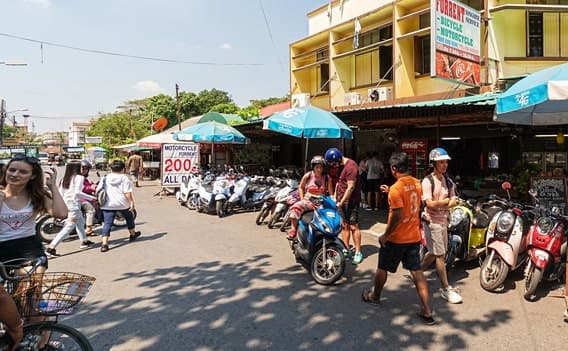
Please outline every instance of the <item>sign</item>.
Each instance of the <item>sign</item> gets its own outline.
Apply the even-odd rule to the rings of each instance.
[[[20,154],[18,153],[24,154],[29,157],[38,157],[38,146],[19,145],[17,146],[6,146],[0,147],[0,159],[8,159],[12,158],[14,154]]]
[[[199,148],[198,144],[192,143],[178,144],[162,144],[162,163],[161,167],[162,183],[162,187],[178,187],[189,178],[192,168],[199,165]]]
[[[540,201],[540,205],[548,209],[552,209],[553,206],[557,207],[561,209],[561,213],[566,214],[566,179],[563,177],[533,177],[531,180],[531,188],[537,191],[537,197]]]
[[[427,141],[423,139],[410,139],[406,140],[402,140],[401,143],[401,150],[404,152],[411,152],[409,153],[418,152],[426,152],[427,150]]]
[[[101,136],[85,136],[85,143],[90,144],[102,144],[103,137]]]
[[[481,17],[480,12],[455,0],[432,0],[431,5],[431,51],[430,55],[431,63],[431,77],[440,78],[474,86],[480,86],[480,49],[481,37],[480,33]]]

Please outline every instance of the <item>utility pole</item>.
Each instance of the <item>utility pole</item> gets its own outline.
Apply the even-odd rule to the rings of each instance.
[[[181,132],[181,121],[180,112],[179,93],[179,86],[176,82],[175,88],[176,92],[176,112],[178,124],[178,128]]]
[[[3,130],[6,111],[5,104],[5,100],[3,99],[1,99],[0,104],[0,146],[3,146]]]

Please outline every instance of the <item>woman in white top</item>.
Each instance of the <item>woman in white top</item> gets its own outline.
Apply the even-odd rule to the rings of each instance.
[[[81,164],[78,162],[71,162],[67,164],[64,176],[59,186],[59,190],[64,200],[68,210],[68,214],[65,225],[62,229],[52,241],[46,249],[47,254],[53,256],[57,256],[56,249],[57,245],[67,238],[72,231],[76,229],[81,241],[80,249],[86,249],[93,243],[87,239],[85,228],[85,223],[81,209],[80,196],[88,196],[90,195],[82,193],[84,178],[81,174]]]

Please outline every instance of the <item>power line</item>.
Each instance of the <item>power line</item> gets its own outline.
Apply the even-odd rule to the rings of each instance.
[[[28,115],[28,117],[36,119],[78,119],[95,118],[99,116],[100,115],[85,115],[79,116],[81,115],[73,116],[51,116],[33,115]]]
[[[79,51],[98,54],[122,57],[138,59],[151,61],[164,62],[198,65],[221,66],[265,66],[261,63],[219,63],[203,61],[189,61],[154,57],[133,55],[107,51],[90,49],[43,41],[35,39],[17,36],[5,33],[0,33],[0,36],[31,42],[39,43],[43,52],[43,45],[47,45],[66,49]],[[42,62],[43,60],[43,54],[42,55]]]
[[[269,24],[264,8],[262,2],[262,0],[259,0],[259,3],[261,11],[263,15],[264,20],[268,34],[273,46],[275,54],[277,58],[279,64],[282,71],[283,72],[285,71],[284,68],[283,64],[277,52],[278,52]]]

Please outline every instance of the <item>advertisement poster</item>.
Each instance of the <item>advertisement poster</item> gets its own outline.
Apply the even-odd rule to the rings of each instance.
[[[436,0],[431,2],[431,44],[431,77],[449,80],[472,86],[480,86],[480,51],[481,37],[480,33],[481,15],[478,11],[457,1],[449,0]]]
[[[38,147],[30,145],[20,145],[16,146],[4,146],[0,147],[0,163],[7,164],[12,157],[16,154],[24,154],[29,157],[38,157]]]
[[[162,144],[162,163],[161,167],[162,183],[162,187],[179,187],[182,183],[188,179],[192,169],[194,166],[199,167],[199,145],[194,143],[181,144]]]

